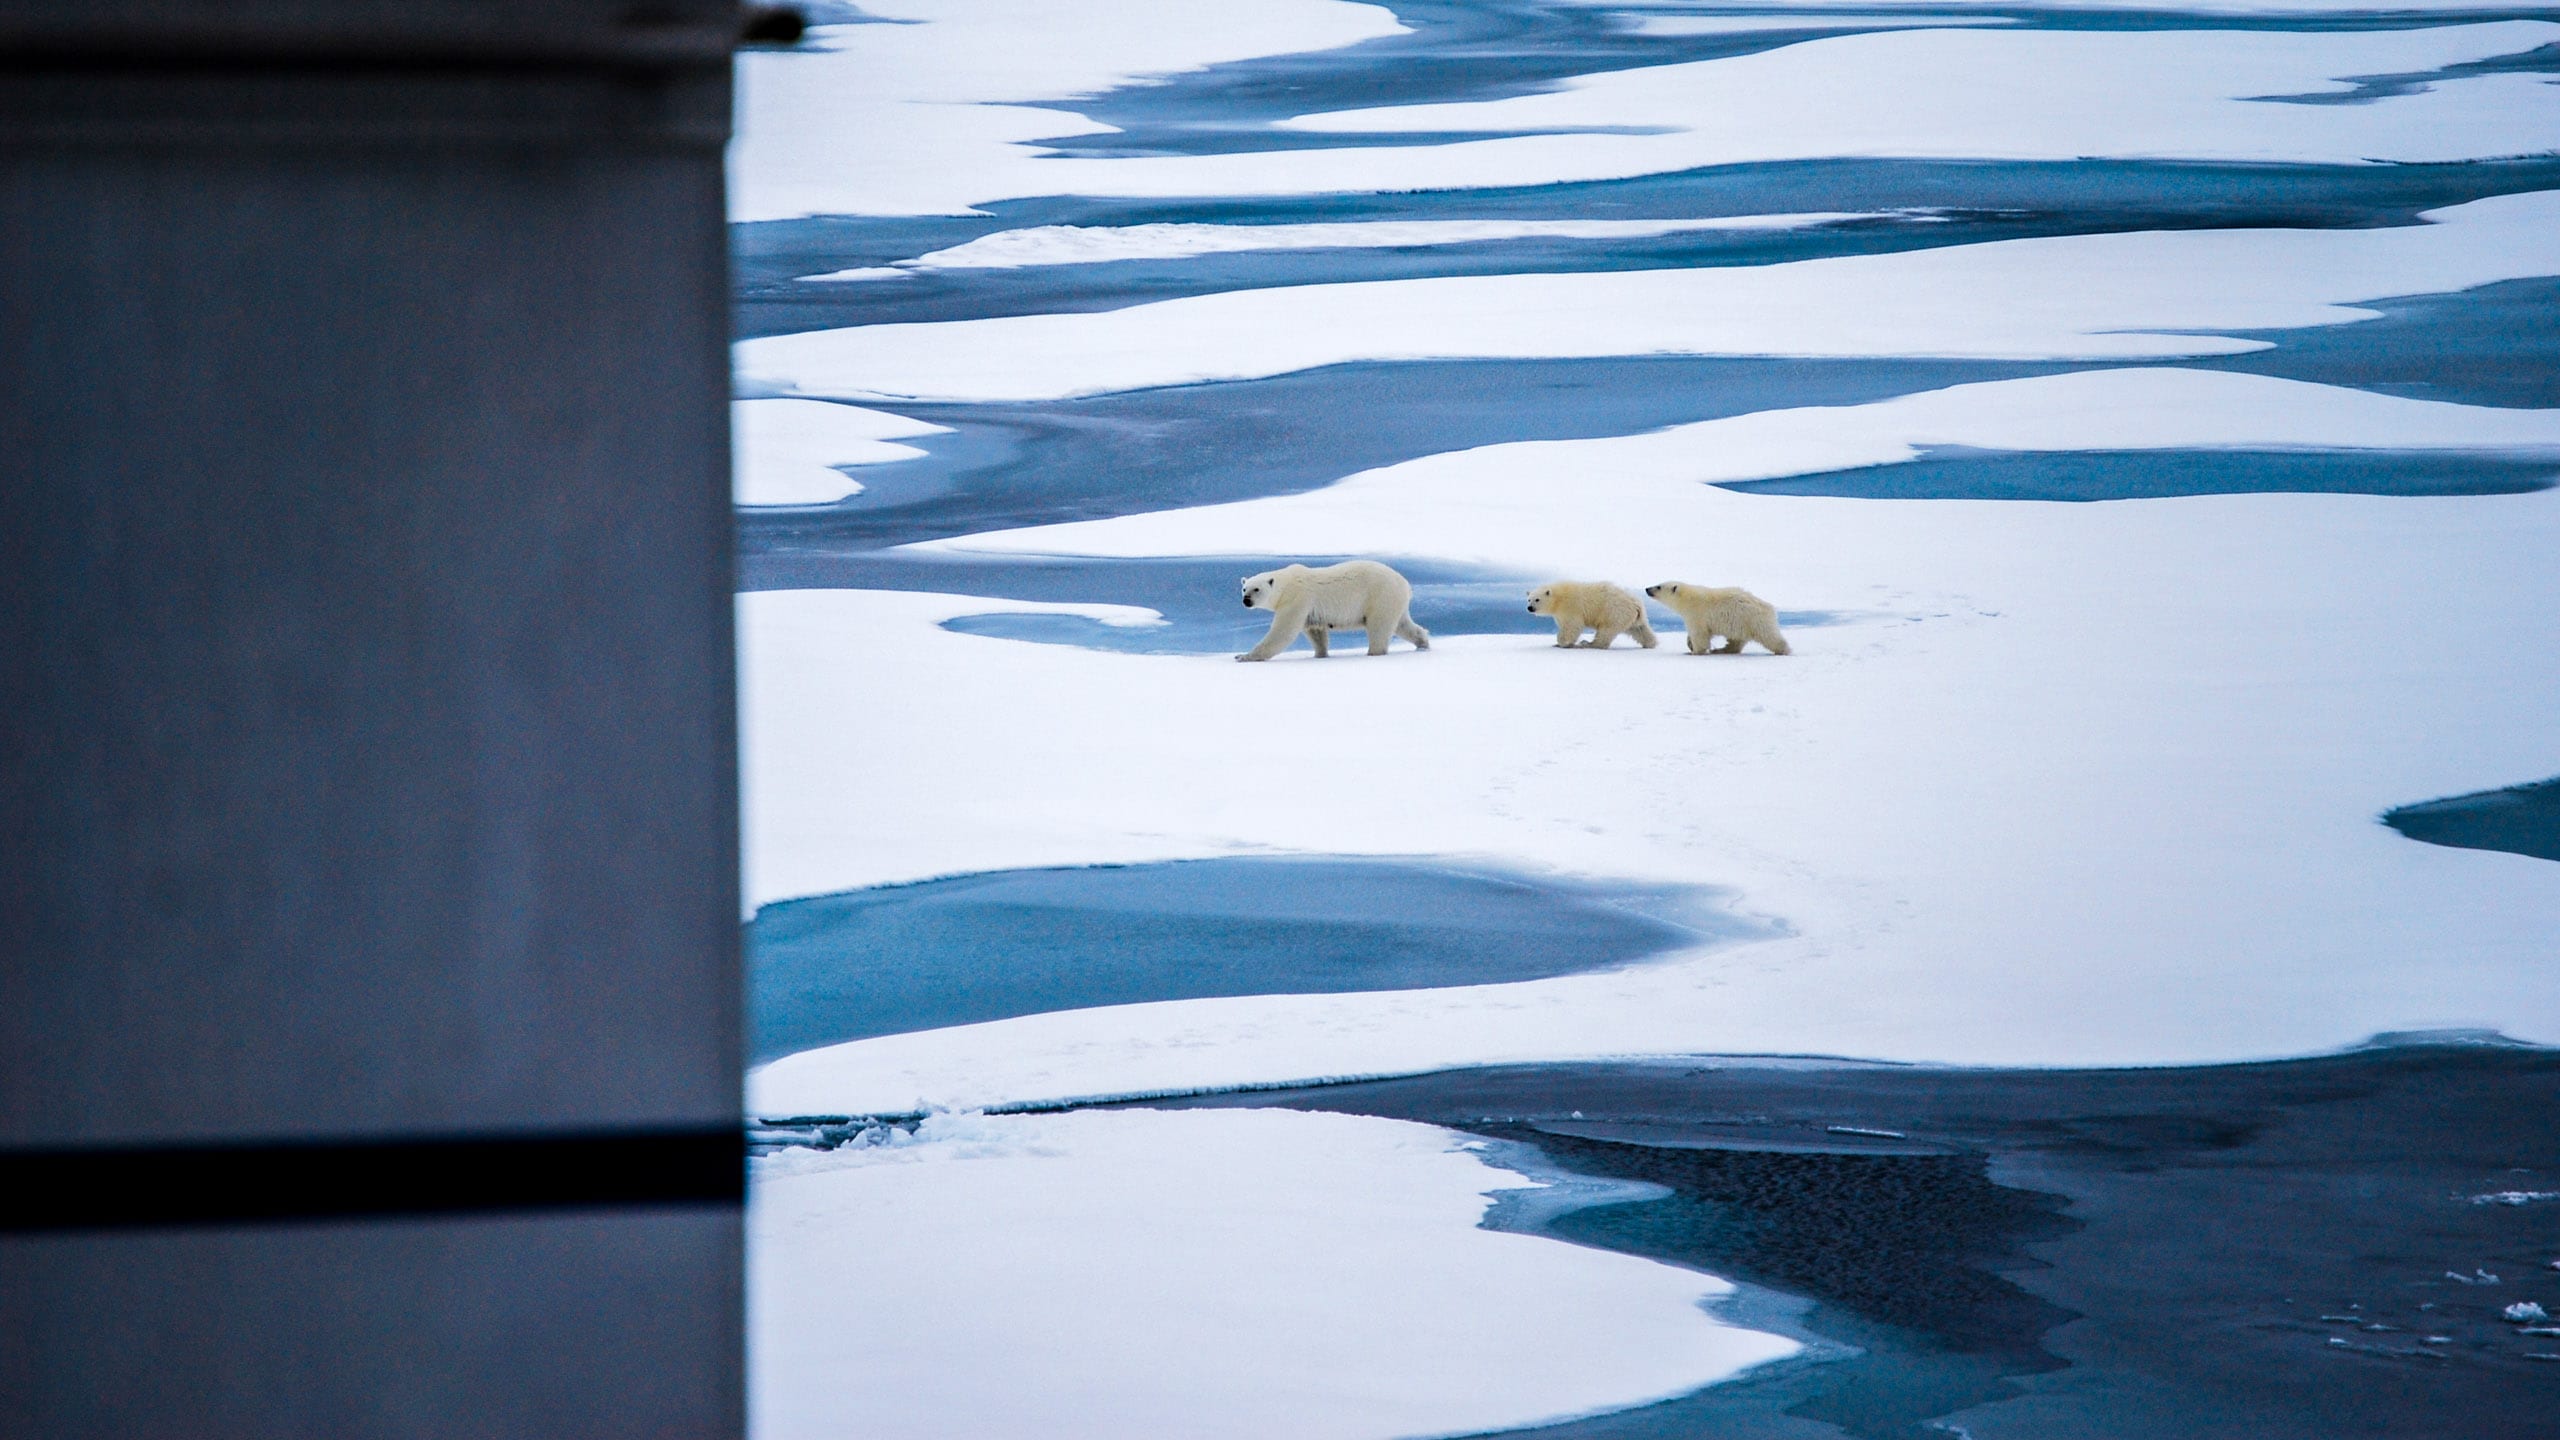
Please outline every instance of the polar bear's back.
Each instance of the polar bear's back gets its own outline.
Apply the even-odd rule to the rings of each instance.
[[[1768,602],[1740,587],[1713,587],[1681,584],[1675,593],[1657,598],[1687,619],[1730,619],[1735,621],[1764,620],[1773,626],[1776,621],[1776,610]]]
[[[1631,629],[1644,620],[1643,603],[1631,592],[1613,583],[1560,581],[1547,586],[1552,612],[1577,614],[1588,625],[1619,630]]]
[[[1309,621],[1346,628],[1359,628],[1371,614],[1379,614],[1389,623],[1404,616],[1409,608],[1411,588],[1405,578],[1391,567],[1372,560],[1353,560],[1330,566],[1309,568],[1293,578],[1297,592],[1309,598]]]

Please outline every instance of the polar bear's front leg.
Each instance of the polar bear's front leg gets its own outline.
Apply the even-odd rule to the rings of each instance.
[[[1685,636],[1688,653],[1695,655],[1708,654],[1713,638],[1712,632],[1704,627],[1693,625],[1688,628]]]
[[[1589,643],[1591,648],[1608,649],[1624,632],[1622,628],[1599,625],[1594,627],[1593,637]]]
[[[1252,649],[1235,657],[1240,661],[1266,661],[1288,647],[1303,629],[1311,606],[1305,599],[1281,605],[1277,610],[1269,631]]]
[[[1560,648],[1572,648],[1577,644],[1585,628],[1578,613],[1568,610],[1557,612],[1555,617],[1557,633],[1556,646]]]

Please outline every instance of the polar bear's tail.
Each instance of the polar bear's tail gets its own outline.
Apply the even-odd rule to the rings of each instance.
[[[1430,634],[1407,616],[1399,619],[1393,631],[1396,635],[1407,640],[1419,650],[1427,650],[1430,646]]]

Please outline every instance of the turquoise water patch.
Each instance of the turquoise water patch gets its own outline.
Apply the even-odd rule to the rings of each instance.
[[[2360,302],[2355,308],[2379,313],[2376,318],[2335,325],[2285,330],[2229,331],[2235,337],[2268,341],[2271,349],[2175,362],[2193,368],[2216,368],[2364,389],[2413,398],[2506,408],[2560,408],[2560,277],[2535,277],[2491,284],[2467,290]]]
[[[896,412],[953,429],[908,440],[925,458],[861,468],[866,491],[834,506],[740,513],[741,589],[841,583],[812,577],[836,564],[829,557],[928,539],[1305,492],[1363,470],[1452,450],[1522,440],[1597,438],[1790,406],[1859,404],[1969,382],[2061,373],[2076,367],[2066,362],[1690,357],[1372,362],[1327,366],[1274,377],[1023,404],[898,404]]]
[[[794,265],[764,261],[769,277],[740,289],[737,339],[851,325],[1102,311],[1179,298],[1262,288],[1471,275],[1544,274],[1766,264],[2098,230],[2098,225],[2036,214],[1872,214],[1818,225],[1692,230],[1654,236],[1578,237],[1530,235],[1439,244],[1416,234],[1397,244],[1221,251],[1201,255],[1072,260],[1001,267],[911,268],[850,282],[818,279],[832,268],[864,268],[813,256]],[[891,245],[872,235],[856,241],[872,268],[887,267],[943,247]],[[909,222],[887,222],[888,233],[910,234],[926,228]],[[1437,219],[1432,205],[1416,203],[1421,218]],[[973,228],[982,233],[1004,228],[980,222]],[[1188,218],[1164,223],[1219,223]],[[804,222],[823,234],[824,222]]]
[[[2550,74],[2560,70],[2560,43],[2518,53],[2420,71],[2339,78],[2350,82],[2346,90],[2254,97],[2267,102],[2312,105],[2362,105],[2421,92],[2440,82],[2497,74]],[[2549,19],[2549,11],[2531,18]]]
[[[2412,839],[2443,846],[2500,851],[2560,862],[2560,776],[2547,780],[2395,808],[2381,816],[2383,823]]]
[[[1178,590],[1156,583],[1145,601],[1120,600],[1103,603],[1142,603],[1160,612],[1166,623],[1153,626],[1115,626],[1088,617],[1054,613],[994,612],[960,616],[944,621],[942,628],[964,634],[1137,654],[1233,654],[1249,648],[1268,632],[1271,614],[1241,606],[1236,578],[1291,563],[1275,557],[1223,562],[1177,562],[1170,572],[1163,562],[1094,561],[1072,567],[1088,595],[1126,595],[1132,570],[1151,582],[1178,575],[1187,583]],[[1483,578],[1483,573],[1394,557],[1390,562],[1414,584],[1410,616],[1434,635],[1552,632],[1552,622],[1527,614],[1522,596],[1533,582],[1515,577]],[[1334,638],[1336,651],[1356,652],[1366,648],[1365,634],[1354,631]],[[1316,557],[1303,563],[1322,565],[1347,557]],[[966,593],[989,594],[988,586],[973,586]]]
[[[1552,635],[1553,622],[1527,613],[1525,596],[1533,585],[1556,577],[1405,557],[1293,556],[1225,556],[1136,559],[894,551],[803,551],[759,556],[746,589],[823,588],[939,593],[1050,603],[1121,605],[1154,610],[1165,624],[1115,625],[1081,615],[999,611],[957,616],[942,627],[960,633],[1138,654],[1232,654],[1248,648],[1268,630],[1270,614],[1241,606],[1239,584],[1242,577],[1296,562],[1321,566],[1352,558],[1383,558],[1413,583],[1412,618],[1434,634]],[[1848,615],[1824,610],[1780,611],[1781,624],[1791,629],[1841,623]],[[1676,635],[1677,619],[1655,607],[1656,629]],[[1336,643],[1355,650],[1366,643],[1356,632]],[[1648,577],[1620,577],[1634,589]]]
[[[2274,492],[2433,496],[2507,494],[2542,490],[2560,482],[2560,456],[2526,457],[2437,452],[2143,451],[2014,452],[1941,445],[1910,462],[1723,485],[1750,493],[1878,499],[2034,500],[2075,502]]]
[[[1554,90],[1574,76],[1740,55],[1802,40],[1807,33],[1679,36],[1641,33],[1612,10],[1553,0],[1395,0],[1386,6],[1408,30],[1339,49],[1228,62],[1086,97],[1062,98],[1055,103],[1112,128],[1110,133],[1055,138],[1044,145],[1060,152],[1109,156],[1192,155],[1341,145],[1418,143],[1410,131],[1377,136],[1277,131],[1278,123],[1303,115],[1372,107],[1492,101]]]
[[[962,633],[1045,640],[1139,653],[1203,653],[1242,650],[1268,630],[1270,615],[1241,605],[1240,579],[1294,562],[1322,566],[1355,556],[1224,556],[1140,559],[953,554],[912,551],[800,555],[776,563],[788,576],[782,588],[845,588],[955,594],[1028,601],[1135,606],[1157,611],[1168,623],[1155,626],[1113,626],[1081,616],[1016,612],[956,617],[944,626]],[[1414,616],[1426,629],[1465,634],[1471,626],[1510,628],[1512,610],[1526,621],[1524,595],[1534,579],[1490,569],[1399,557],[1383,557],[1415,585]]]
[[[1051,1011],[1161,1000],[1266,994],[1337,993],[1513,982],[1604,969],[1675,949],[1771,932],[1724,909],[1728,893],[1708,887],[1641,886],[1560,880],[1430,860],[1247,857],[1128,866],[1004,871],[764,905],[745,931],[751,978],[751,1044],[755,1063],[839,1042]]]

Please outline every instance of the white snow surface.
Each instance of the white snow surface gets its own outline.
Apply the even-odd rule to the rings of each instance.
[[[1101,132],[1110,127],[1036,103],[1089,95],[1156,77],[1259,56],[1335,48],[1404,31],[1384,7],[1331,0],[1126,0],[1080,5],[1031,0],[866,0],[865,11],[891,23],[816,27],[795,51],[743,51],[738,59],[737,137],[730,158],[730,218],[737,222],[813,215],[964,213],[978,200],[1063,192],[1032,177],[1043,166],[1026,141]]]
[[[929,815],[948,805],[992,804],[956,850],[918,849],[925,866],[897,878],[917,879],[1009,864],[999,843],[983,865],[966,858],[969,846],[1009,827],[1002,798],[971,795],[967,785],[933,801],[946,767],[932,762],[877,766],[865,747],[882,737],[868,719],[879,707],[869,670],[875,650],[913,644],[909,661],[959,635],[938,629],[942,621],[972,614],[1066,614],[1131,628],[1164,623],[1152,608],[894,592],[746,592],[739,596],[738,664],[743,736],[741,774],[743,900],[748,916],[765,903],[880,883],[875,866],[854,856],[893,831],[923,836],[898,806],[922,804]],[[962,704],[968,676],[917,671],[901,663],[897,681],[913,688],[897,697],[901,724],[925,718],[940,694]],[[920,762],[952,753],[929,723],[925,731],[905,737],[908,758]],[[843,788],[858,769],[872,769],[885,788],[877,805]],[[768,594],[860,597],[861,619],[830,602],[768,601]],[[899,821],[884,829],[878,817],[895,815]],[[1061,764],[1075,757],[1051,752]],[[981,702],[1010,703],[980,694]]]
[[[1032,400],[1273,375],[1330,364],[1389,359],[1578,357],[1664,354],[2097,359],[2209,355],[2264,348],[2266,342],[2210,332],[2333,324],[2372,317],[2356,303],[2560,272],[2560,191],[2495,197],[2427,213],[2424,224],[2368,229],[2159,231],[2026,239],[1755,266],[1427,278],[1258,289],[1175,299],[1108,311],[853,327],[747,340],[733,350],[742,382],[766,391],[848,399]]]
[[[1631,239],[1690,232],[1805,229],[1854,219],[1927,218],[1924,212],[1824,212],[1819,213],[1638,220],[1534,220],[1382,221],[1248,225],[1197,223],[1159,223],[1120,227],[1042,226],[1006,230],[885,267],[871,267],[800,277],[809,281],[868,280],[924,270],[1003,268],[1180,258],[1229,253],[1329,248],[1413,248],[1516,239]]]
[[[1402,1122],[1274,1110],[931,1117],[906,1144],[760,1158],[751,1172],[749,1270],[752,1430],[762,1440],[832,1437],[1261,1437],[1346,1440],[1501,1429],[1666,1398],[1796,1351],[1792,1340],[1726,1325],[1700,1308],[1732,1288],[1707,1275],[1554,1241],[1475,1228],[1491,1193],[1532,1183],[1487,1164],[1447,1131]]]
[[[820,27],[813,51],[741,56],[738,142],[732,149],[731,218],[745,221],[829,214],[954,214],[996,200],[1055,195],[1196,198],[1506,187],[1630,177],[1702,166],[1849,155],[1997,159],[2160,157],[2339,164],[2477,159],[2547,152],[2560,144],[2560,89],[2531,74],[2464,76],[2353,106],[2284,104],[2264,97],[2341,91],[2344,76],[2418,73],[2549,44],[2560,25],[2518,21],[2353,32],[2041,31],[2019,28],[1916,28],[1815,39],[1758,54],[1579,77],[1550,92],[1490,102],[1394,107],[1297,117],[1296,126],[1327,131],[1649,129],[1654,132],[1509,134],[1464,142],[1118,158],[1043,152],[1037,141],[1109,131],[1079,114],[1038,104],[1228,60],[1350,45],[1401,30],[1385,9],[1320,0],[1236,0],[1211,7],[1168,0],[1063,7],[1030,0],[892,0],[875,11],[923,23]]]
[[[2363,443],[2549,445],[2551,417],[2431,405],[2245,377],[2140,373],[1981,385],[1864,408],[1747,417],[1639,437],[1497,446],[1419,459],[1303,495],[967,540],[969,546],[1112,554],[1312,553],[1429,556],[1640,585],[1663,579],[1744,584],[1785,609],[1842,611],[1845,623],[1797,630],[1793,658],[1553,650],[1542,636],[1440,636],[1429,653],[1238,666],[1222,656],[1135,656],[956,635],[934,628],[945,612],[1006,602],[850,592],[745,595],[753,896],[759,901],[971,870],[1267,852],[1457,855],[1565,874],[1725,885],[1792,933],[1588,976],[1439,991],[1181,1001],[1044,1015],[832,1047],[778,1060],[749,1078],[758,1113],[845,1112],[1165,1091],[1512,1061],[1655,1053],[1785,1053],[1982,1064],[2188,1063],[2315,1052],[2388,1031],[2475,1025],[2560,1042],[2560,867],[2525,857],[2409,842],[2376,821],[2389,806],[2544,777],[2560,749],[2560,713],[2541,678],[2560,673],[2560,492],[2441,499],[2272,493],[2094,504],[1857,500],[1741,494],[1698,482],[1877,462],[1921,439],[2016,445],[2141,444],[2156,424],[2203,443],[2295,443],[2326,431]],[[1251,721],[1278,706],[1349,726],[1311,762],[1300,736]],[[872,757],[923,753],[950,763],[882,767]]]
[[[915,458],[926,452],[892,441],[948,431],[944,427],[880,411],[829,402],[783,398],[732,402],[733,498],[739,506],[794,506],[827,504],[860,492],[863,487],[839,468]]]

